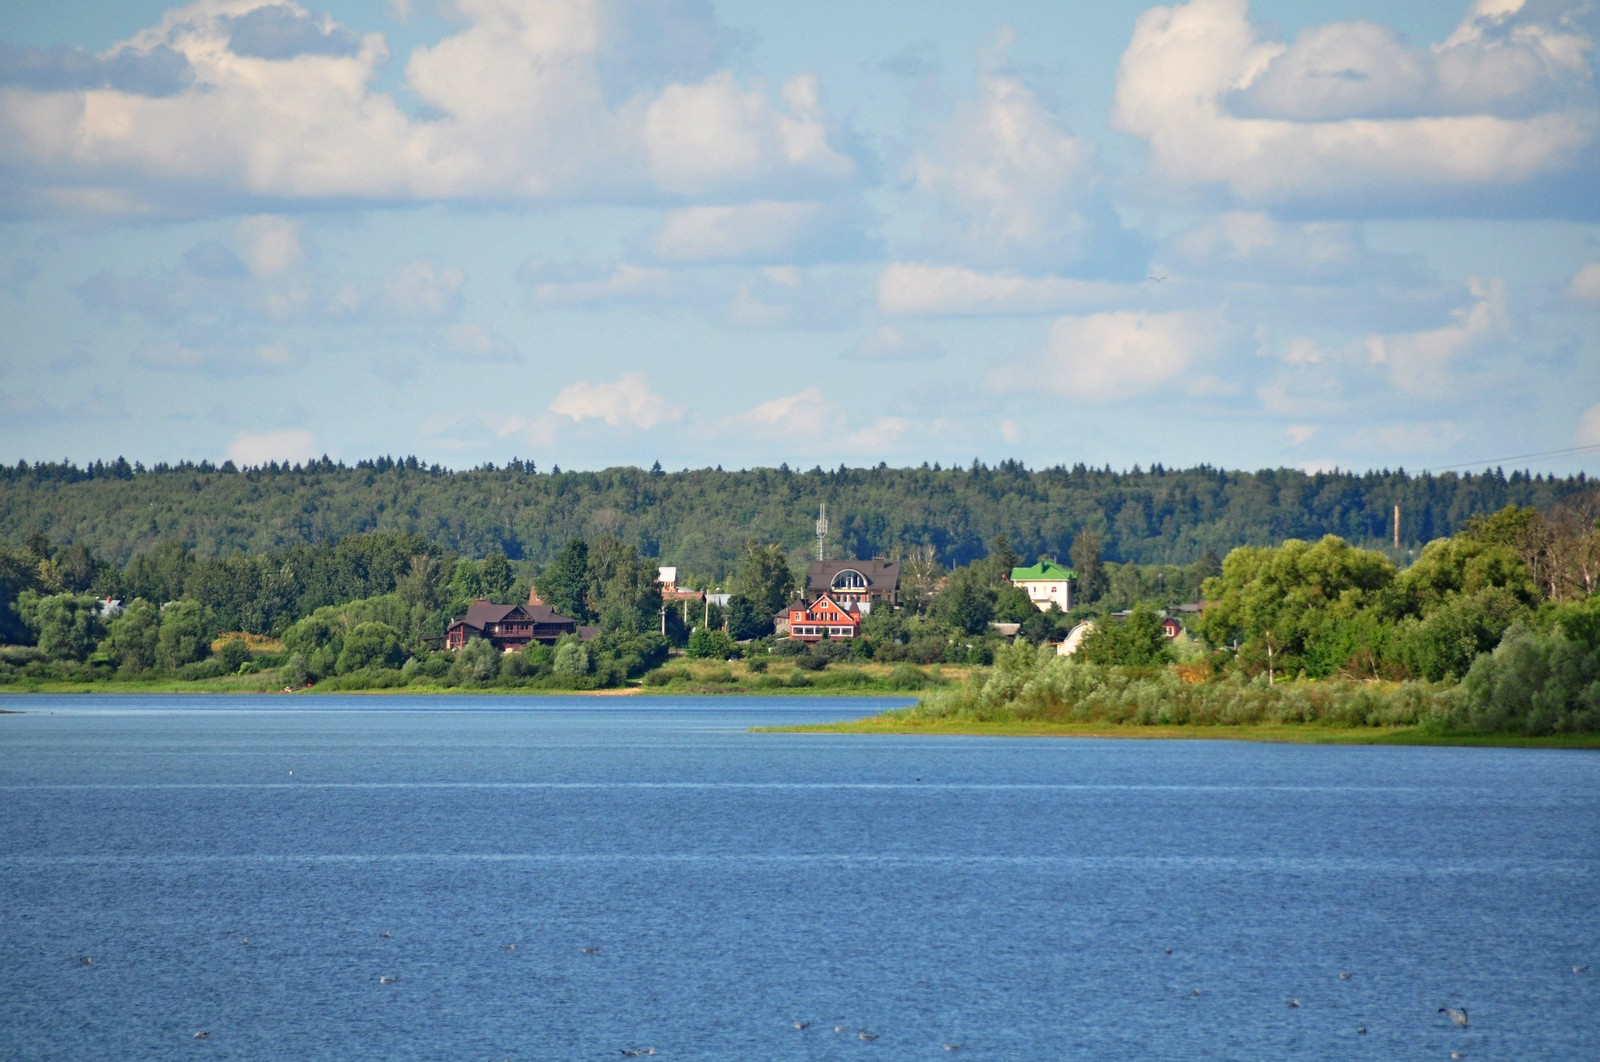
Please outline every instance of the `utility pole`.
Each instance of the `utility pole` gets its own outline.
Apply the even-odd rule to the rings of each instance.
[[[1397,503],[1394,507],[1394,549],[1398,555],[1400,548],[1400,507]]]

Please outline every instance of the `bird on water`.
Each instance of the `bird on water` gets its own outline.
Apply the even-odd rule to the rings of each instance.
[[[1442,1007],[1438,1009],[1438,1013],[1446,1013],[1452,1022],[1459,1027],[1467,1027],[1469,1023],[1468,1014],[1465,1008],[1460,1008]]]

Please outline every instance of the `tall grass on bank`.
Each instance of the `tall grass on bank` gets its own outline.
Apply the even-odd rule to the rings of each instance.
[[[965,685],[933,692],[903,714],[914,718],[982,723],[1022,722],[1160,726],[1244,726],[1268,724],[1307,723],[1341,727],[1417,726],[1447,729],[1465,721],[1462,692],[1453,685],[1417,683],[1386,684],[1338,679],[1268,685],[1233,677],[1198,683],[1185,682],[1172,667],[1139,668],[1086,664],[1020,645],[1002,653],[993,670]]]

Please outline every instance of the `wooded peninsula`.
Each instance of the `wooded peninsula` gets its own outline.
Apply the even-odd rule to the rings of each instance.
[[[858,726],[1016,733],[1274,728],[1282,736],[1302,726],[1372,738],[1495,735],[1592,745],[1600,709],[1600,487],[1581,476],[1303,472],[998,466],[812,469],[543,471],[522,460],[455,473],[408,458],[240,468],[187,463],[147,467],[114,462],[20,464],[0,470],[0,689],[828,691],[921,693],[918,706]],[[1062,580],[1046,601],[1036,579]]]

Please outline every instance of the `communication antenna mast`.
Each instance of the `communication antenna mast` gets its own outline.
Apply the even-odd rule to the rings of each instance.
[[[826,502],[822,502],[818,519],[816,523],[816,532],[818,544],[817,558],[819,562],[824,560],[824,544],[828,529]]]

